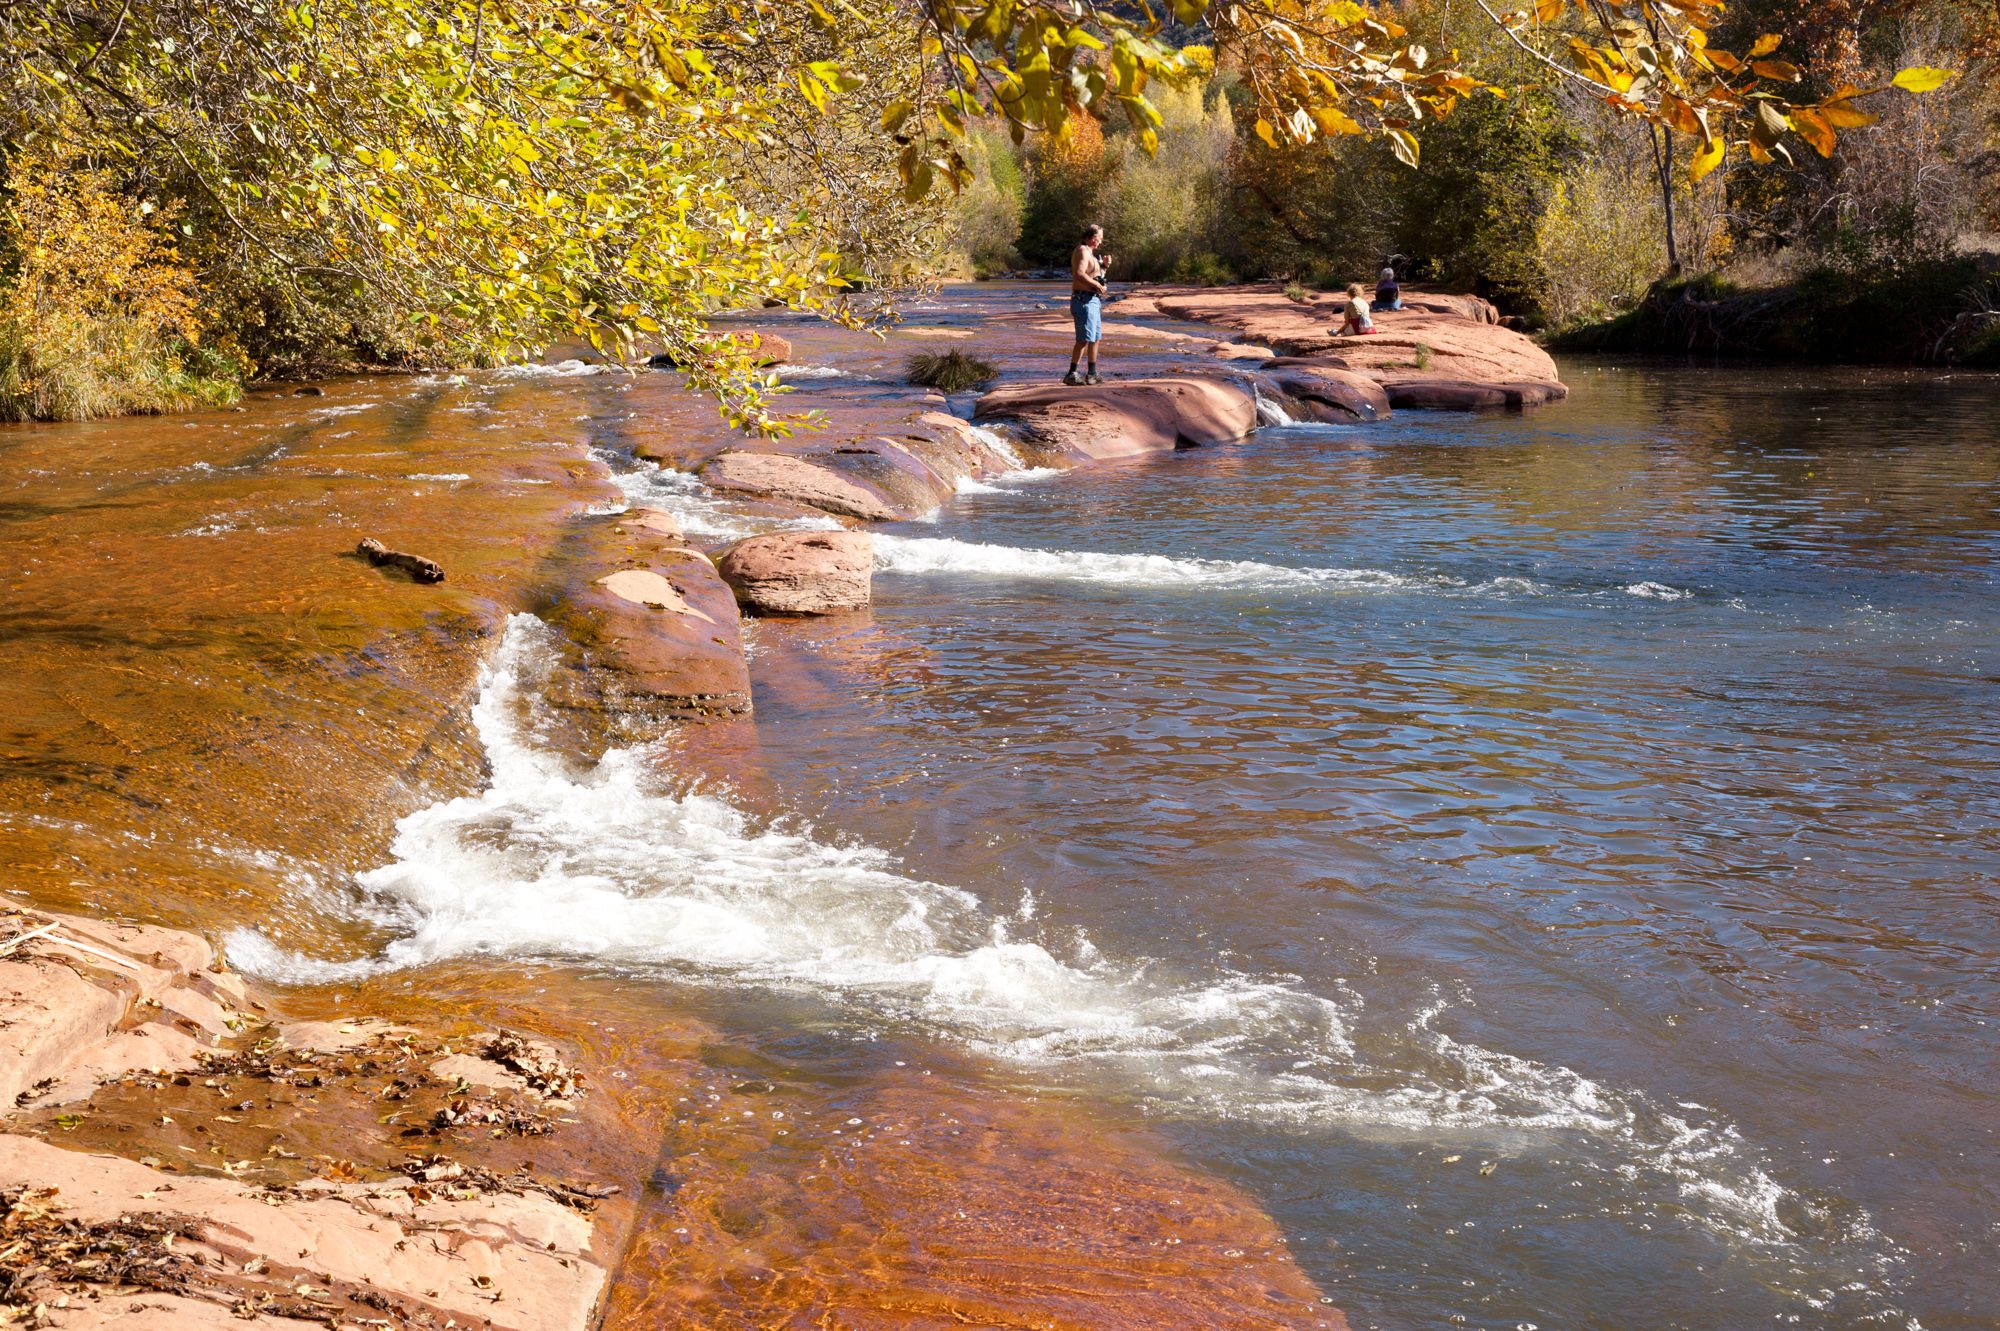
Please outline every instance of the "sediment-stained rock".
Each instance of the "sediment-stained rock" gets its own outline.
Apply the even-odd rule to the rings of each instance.
[[[586,519],[565,562],[564,584],[544,614],[582,653],[581,666],[552,688],[552,697],[573,705],[594,698],[614,698],[650,714],[699,715],[748,711],[751,697],[736,600],[706,556],[685,546],[671,515],[643,509],[631,514]]]
[[[1517,410],[1565,398],[1568,390],[1565,385],[1541,381],[1505,382],[1472,382],[1432,379],[1398,379],[1387,382],[1386,392],[1393,406],[1415,409],[1472,411],[1489,410]]]
[[[1012,421],[1036,443],[1078,459],[1097,460],[1223,442],[1242,437],[1257,425],[1254,396],[1238,385],[1219,379],[1191,376],[1183,378],[1114,381],[1094,386],[1070,386],[1058,383],[1000,388],[984,395],[975,404],[975,419]]]
[[[870,603],[873,560],[873,536],[865,531],[787,532],[750,537],[730,548],[718,562],[718,570],[746,608],[764,615],[817,615],[864,608]]]

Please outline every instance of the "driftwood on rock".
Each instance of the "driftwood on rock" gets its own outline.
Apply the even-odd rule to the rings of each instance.
[[[434,561],[409,553],[392,550],[373,538],[363,538],[357,548],[357,553],[378,567],[393,567],[403,570],[419,583],[432,584],[444,581],[446,576],[442,567]]]

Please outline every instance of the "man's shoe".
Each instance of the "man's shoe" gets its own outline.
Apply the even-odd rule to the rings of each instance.
[[[1097,372],[1091,371],[1085,375],[1084,382],[1088,385],[1096,385],[1102,382],[1101,378]]]
[[[1063,381],[1066,385],[1073,386],[1080,386],[1084,381],[1073,368],[1065,376]]]

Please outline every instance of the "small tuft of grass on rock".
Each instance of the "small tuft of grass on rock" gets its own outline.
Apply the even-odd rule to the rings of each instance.
[[[1419,343],[1415,347],[1415,367],[1420,370],[1428,370],[1432,362],[1433,350],[1427,344]]]
[[[1284,296],[1292,301],[1300,303],[1309,303],[1312,299],[1312,292],[1305,286],[1297,282],[1290,282],[1283,289]]]
[[[944,353],[919,353],[911,355],[906,362],[906,379],[912,384],[935,388],[948,393],[982,387],[998,377],[998,371],[991,363],[955,349]]]

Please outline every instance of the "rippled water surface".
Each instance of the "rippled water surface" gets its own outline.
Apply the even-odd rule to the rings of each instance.
[[[781,806],[833,837],[894,852],[889,881],[809,898],[832,913],[827,935],[752,962],[974,1045],[1029,1082],[1075,1087],[1166,1124],[1194,1157],[1249,1185],[1291,1232],[1300,1257],[1361,1323],[1399,1326],[1990,1326],[1994,1305],[2000,909],[2000,521],[1999,389],[1992,380],[1573,365],[1570,404],[1517,418],[1403,414],[1379,428],[1286,427],[1234,444],[972,493],[936,521],[886,532],[872,620],[760,629],[758,747]],[[914,911],[924,924],[907,957],[877,939]]]
[[[557,373],[338,389],[329,405],[262,402],[243,418],[8,434],[13,534],[6,837],[13,872],[50,899],[232,925],[231,958],[273,979],[447,989],[617,1003],[620,1024],[704,1022],[726,1067],[754,1068],[831,1123],[852,1088],[921,1082],[1147,1126],[1270,1211],[1304,1269],[1359,1327],[1991,1327],[2000,1225],[2000,725],[2000,383],[1991,378],[1570,363],[1571,401],[1525,417],[1404,414],[1376,427],[1280,426],[1228,446],[974,485],[935,520],[882,529],[872,614],[752,626],[755,718],[684,729],[598,757],[575,753],[541,695],[561,646],[510,589],[539,555],[517,532],[553,530],[576,449],[612,462],[627,498],[670,506],[703,541],[787,521],[723,504],[689,475],[630,461],[635,437],[723,442],[666,378]],[[806,404],[903,400],[891,350],[803,336]],[[455,572],[437,604],[338,559],[360,531],[417,533]],[[792,1150],[804,1175],[840,1133],[793,1112],[797,1144],[755,1152],[753,1172]],[[492,644],[469,728],[457,725],[460,662],[473,641]],[[961,295],[923,318],[968,327],[1022,294]],[[809,1219],[757,1246],[774,1270],[826,1238]],[[1060,355],[1063,335],[1015,327],[993,345]],[[976,1205],[1032,1216],[1037,1199],[981,1194]]]

